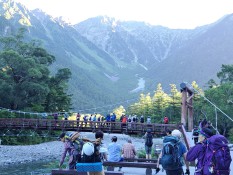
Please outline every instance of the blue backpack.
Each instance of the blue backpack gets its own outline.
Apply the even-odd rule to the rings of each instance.
[[[181,156],[179,154],[179,147],[180,141],[177,137],[171,136],[166,136],[163,141],[162,158],[161,156],[160,162],[163,168],[163,169],[168,170],[175,170],[180,168],[181,166],[182,168],[182,163]]]
[[[203,163],[204,169],[208,169],[207,172],[209,169],[210,174],[219,175],[230,175],[230,166],[232,159],[231,160],[230,150],[228,146],[228,140],[222,135],[214,135],[208,139],[207,147]]]

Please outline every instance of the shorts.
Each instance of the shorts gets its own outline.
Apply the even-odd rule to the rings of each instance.
[[[145,150],[146,154],[151,154],[152,150],[152,147],[147,147],[149,146],[145,145]]]

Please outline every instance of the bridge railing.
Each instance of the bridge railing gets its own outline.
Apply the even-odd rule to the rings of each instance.
[[[3,129],[5,128],[22,129],[47,130],[58,130],[67,131],[65,130],[82,131],[93,132],[97,130],[100,130],[111,133],[126,133],[130,134],[145,133],[149,128],[155,134],[164,135],[167,128],[173,130],[171,129],[179,128],[179,125],[175,124],[159,124],[133,123],[109,122],[103,121],[105,122],[101,122],[95,121],[97,122],[90,121],[84,122],[86,121],[66,120],[42,119],[36,119],[16,118],[0,118],[0,128]]]

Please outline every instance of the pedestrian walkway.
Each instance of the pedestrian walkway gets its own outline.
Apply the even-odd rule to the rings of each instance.
[[[124,173],[124,175],[155,175],[155,169],[149,171],[144,168],[122,168],[122,170]],[[157,175],[166,175],[165,171],[162,171],[162,168],[160,164],[160,167],[161,169]],[[194,167],[190,167],[190,174],[193,175],[195,170],[195,168]],[[186,170],[184,165],[184,167],[184,173]],[[114,169],[117,170],[117,168]]]

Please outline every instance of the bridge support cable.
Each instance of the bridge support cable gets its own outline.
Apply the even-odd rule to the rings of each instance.
[[[195,92],[196,92],[201,96],[213,106],[218,110],[230,120],[233,122],[233,119],[225,113],[212,102],[197,90],[198,89],[193,88]]]
[[[233,119],[224,112],[212,102],[201,93],[191,85],[188,83],[182,83],[188,86],[189,87],[190,87],[197,93],[202,97],[209,103],[214,107],[215,111],[215,121],[216,119],[215,124],[215,128],[213,125],[212,127],[217,131],[215,132],[219,133],[218,128],[218,120],[217,122],[218,118],[218,114],[217,116],[218,111],[220,112],[226,117],[233,122]]]

